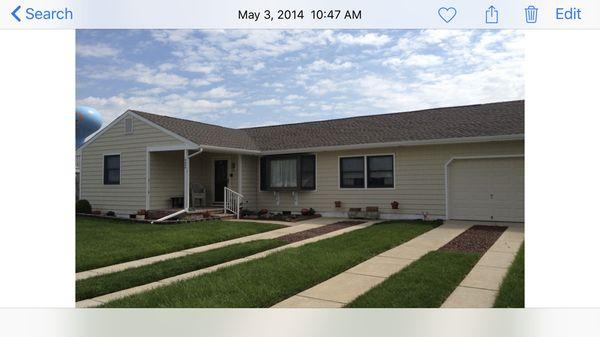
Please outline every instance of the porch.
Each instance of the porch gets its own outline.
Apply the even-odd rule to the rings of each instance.
[[[173,213],[197,215],[207,212],[216,214],[231,213],[238,213],[242,207],[254,207],[256,202],[257,172],[258,158],[253,155],[240,153],[219,151],[209,151],[202,149],[184,149],[164,147],[147,148],[146,174],[147,178],[146,189],[146,210],[166,216]]]

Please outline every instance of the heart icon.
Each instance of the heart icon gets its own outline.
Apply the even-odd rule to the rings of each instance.
[[[438,11],[439,16],[447,23],[449,23],[456,15],[457,14],[457,10],[453,7],[440,7]]]

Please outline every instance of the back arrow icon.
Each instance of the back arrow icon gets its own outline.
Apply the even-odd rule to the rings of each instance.
[[[16,7],[11,13],[11,14],[19,23],[21,20],[17,15],[17,13],[21,7],[20,5]]]

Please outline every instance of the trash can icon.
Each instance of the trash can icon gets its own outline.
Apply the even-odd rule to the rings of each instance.
[[[529,23],[535,23],[537,22],[537,18],[538,8],[535,7],[531,5],[526,8],[525,7],[525,12],[526,22]]]

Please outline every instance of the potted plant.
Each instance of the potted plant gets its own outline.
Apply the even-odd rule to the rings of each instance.
[[[144,209],[139,209],[137,212],[137,213],[135,218],[140,220],[144,220],[146,215],[146,210]]]
[[[392,201],[391,204],[392,209],[398,209],[399,205],[400,204],[396,201]]]
[[[334,201],[335,205],[336,208],[340,208],[341,206],[341,201]]]

